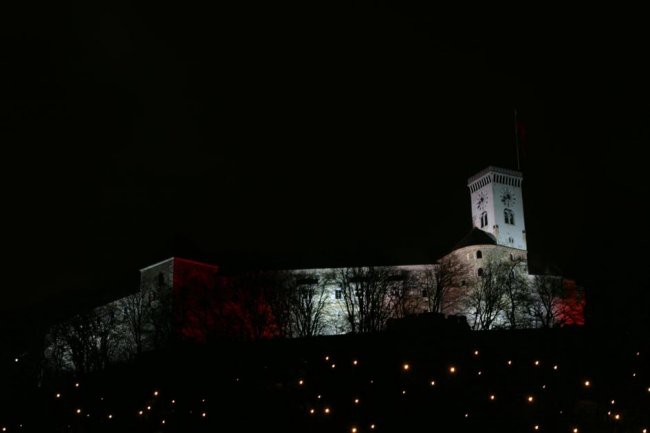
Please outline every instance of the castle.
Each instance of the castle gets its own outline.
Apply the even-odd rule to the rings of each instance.
[[[259,339],[278,336],[293,337],[381,331],[389,319],[431,312],[457,317],[464,316],[472,330],[583,325],[584,294],[573,281],[550,275],[533,275],[529,274],[522,189],[522,172],[490,166],[468,179],[473,227],[450,251],[435,263],[396,266],[327,268],[278,271],[255,271],[232,275],[221,274],[219,266],[175,257],[151,265],[140,270],[140,289],[136,293],[98,308],[91,314],[97,335],[92,337],[97,345],[113,343],[113,352],[120,355],[138,353],[164,343],[171,335],[196,341],[206,341],[215,338]],[[60,338],[52,333],[50,350],[76,366],[87,361],[72,351],[70,338],[84,338],[74,334],[75,321],[57,327]]]

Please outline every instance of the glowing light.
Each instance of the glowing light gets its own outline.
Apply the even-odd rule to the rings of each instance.
[[[435,382],[433,379],[430,383],[431,386],[435,386]]]
[[[633,372],[632,377],[636,377],[636,373],[634,373]]]
[[[75,383],[75,387],[78,388],[79,388],[80,384],[79,383]]]
[[[558,365],[554,365],[553,368],[553,370],[558,370]]]
[[[475,356],[478,356],[479,355],[479,351],[477,350],[475,350],[474,353]]]
[[[642,433],[649,433],[646,431],[648,430],[644,428],[642,431]]]
[[[511,366],[512,365],[512,361],[510,360],[508,360],[507,363],[508,366]]]
[[[315,409],[311,408],[313,409],[310,409],[309,413],[312,414],[316,413],[315,412]]]
[[[151,410],[151,406],[147,406],[147,408],[146,409],[150,411]]]
[[[544,385],[546,384],[542,385],[542,389],[546,389],[546,385]]]
[[[299,380],[298,384],[301,385],[305,384],[303,383],[305,382],[301,379],[302,380]]]
[[[496,397],[495,396],[494,394],[493,394],[489,396],[489,399],[493,401],[494,401]]]
[[[359,404],[360,401],[357,397],[354,401],[355,404]]]
[[[578,433],[579,432],[578,428],[574,428],[572,431],[574,432],[572,433]]]
[[[110,413],[108,416],[108,419],[112,419],[113,417],[112,413],[111,415]]]
[[[528,396],[527,399],[528,402],[531,403],[534,401],[534,397],[532,396]]]
[[[408,363],[404,363],[406,364],[403,364],[403,369],[404,371],[408,371],[410,369],[410,365]]]
[[[533,427],[535,431],[538,431],[539,429],[539,425],[536,425]]]
[[[207,413],[205,412],[204,411],[201,415],[202,419],[203,418],[207,417]]]
[[[370,426],[371,427],[369,428],[374,430],[375,428],[375,424],[371,424]]]
[[[336,366],[336,364],[332,364],[331,367],[333,370]]]
[[[177,401],[173,400],[172,399],[171,404],[175,404],[176,402]]]
[[[611,400],[611,404],[614,405],[615,404],[615,400]]]
[[[324,409],[324,413],[326,414],[330,414],[331,411],[329,407],[327,407]]]
[[[81,412],[81,409],[77,409],[76,412],[76,414],[81,414],[82,410]]]
[[[467,418],[469,417],[469,413],[465,413],[464,417]]]
[[[454,366],[450,366],[449,368],[449,372],[453,374],[456,373],[456,367]]]
[[[539,366],[540,365],[540,361],[538,360],[537,359],[534,363],[535,366]]]
[[[167,422],[163,419],[161,422],[162,425],[163,423],[163,425]]]
[[[321,395],[317,395],[317,399],[321,399],[323,397]]]
[[[330,357],[329,356],[325,356],[325,361],[329,361]]]
[[[355,366],[358,365],[358,361],[357,360],[353,360],[352,364]]]
[[[406,390],[402,390],[402,395],[405,395],[406,394]]]
[[[138,413],[138,415],[141,415],[139,416],[143,415],[143,411],[141,409]]]
[[[621,416],[620,418],[620,414],[615,414],[614,419],[616,420],[620,420]]]
[[[356,427],[352,427],[351,430],[352,433],[357,433],[357,429]]]
[[[479,376],[482,375],[482,371],[478,371],[478,373],[477,373]]]
[[[154,391],[153,395],[156,396],[160,395],[159,394],[159,392],[158,391]]]
[[[59,393],[58,392],[55,396],[56,399],[61,398],[61,394]]]
[[[14,362],[15,361],[17,364],[19,362],[19,358],[15,358]]]
[[[586,387],[590,387],[591,386],[591,382],[588,380],[587,379],[584,383],[585,388]]]

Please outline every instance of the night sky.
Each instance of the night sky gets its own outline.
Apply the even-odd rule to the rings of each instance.
[[[513,109],[516,105],[527,132],[521,155],[529,252],[551,261],[588,288],[594,317],[622,316],[625,307],[647,301],[645,262],[650,247],[646,228],[647,158],[641,155],[649,141],[647,31],[633,20],[634,10],[620,17],[551,11],[510,11],[498,19],[423,6],[416,2],[368,2],[301,3],[250,2],[211,7],[157,4],[148,6],[44,4],[2,14],[2,187],[4,224],[0,310],[19,311],[44,304],[67,306],[109,299],[138,288],[138,269],[173,254],[232,266],[291,267],[365,263],[401,264],[431,262],[458,241],[471,227],[466,178],[488,165],[515,168]]]

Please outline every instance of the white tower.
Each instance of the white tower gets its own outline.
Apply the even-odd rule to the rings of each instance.
[[[526,237],[523,206],[523,199],[521,186],[523,178],[521,172],[490,166],[468,179],[468,186],[470,190],[473,225],[493,235],[499,245],[526,250]]]

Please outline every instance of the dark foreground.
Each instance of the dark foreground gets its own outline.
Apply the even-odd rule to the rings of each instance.
[[[450,334],[426,337],[398,334],[328,337],[307,340],[273,341],[251,344],[226,343],[200,347],[178,347],[167,352],[151,353],[132,364],[114,366],[108,371],[85,378],[45,380],[39,388],[6,389],[1,401],[0,426],[8,432],[331,432],[372,432],[436,431],[451,432],[642,432],[650,427],[650,346],[637,338],[622,334],[593,334],[581,329],[565,330]]]

